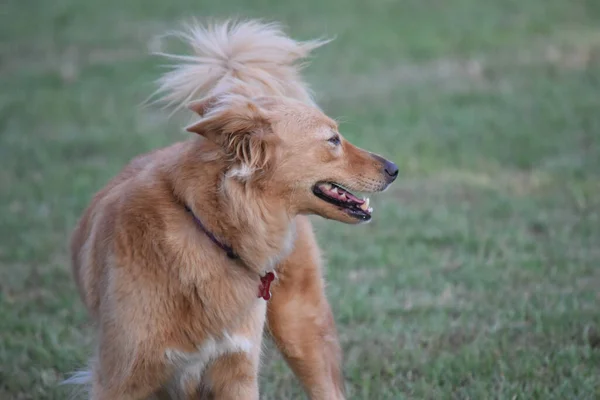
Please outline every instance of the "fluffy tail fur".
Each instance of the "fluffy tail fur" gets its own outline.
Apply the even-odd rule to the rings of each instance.
[[[92,379],[92,375],[90,370],[84,370],[73,373],[71,376],[60,383],[62,385],[74,385],[79,387],[77,389],[73,389],[68,399],[73,400],[80,398],[89,397],[89,392],[91,387]]]
[[[159,96],[158,101],[166,103],[166,107],[180,108],[192,101],[206,96],[219,95],[241,86],[253,96],[268,95],[291,97],[315,105],[310,92],[300,75],[301,61],[309,55],[310,51],[328,42],[323,40],[300,42],[292,39],[285,35],[277,24],[266,24],[255,21],[233,22],[228,21],[223,23],[201,26],[197,22],[186,26],[185,30],[168,34],[184,41],[193,50],[193,55],[179,55],[162,52],[154,53],[176,62],[169,71],[158,80],[159,87],[155,95]]]

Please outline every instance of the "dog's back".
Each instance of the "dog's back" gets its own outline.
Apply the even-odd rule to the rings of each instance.
[[[133,192],[140,183],[139,176],[140,172],[166,155],[173,152],[182,147],[181,142],[169,147],[135,157],[128,165],[101,190],[96,194],[78,222],[72,234],[70,248],[72,268],[82,300],[93,318],[97,317],[101,299],[103,287],[107,283],[106,268],[114,254],[114,243],[118,221],[119,205],[123,197]],[[155,194],[161,196],[160,192]]]

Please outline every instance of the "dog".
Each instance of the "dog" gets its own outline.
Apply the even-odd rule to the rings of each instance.
[[[192,134],[188,140],[136,157],[93,198],[74,230],[70,246],[74,276],[81,298],[97,328],[97,347],[88,371],[76,374],[68,382],[88,385],[91,400],[185,399],[259,399],[258,374],[264,325],[310,399],[345,399],[341,369],[342,357],[331,309],[325,295],[320,253],[308,216],[315,215],[349,224],[367,223],[373,214],[368,200],[357,196],[350,191],[371,193],[385,190],[398,176],[398,166],[382,157],[356,147],[343,138],[336,122],[321,111],[300,75],[300,62],[325,41],[298,42],[286,36],[278,25],[249,20],[203,25],[194,23],[173,34],[192,48],[192,55],[158,53],[175,63],[158,81],[158,97],[174,110],[187,108],[197,118],[185,129]]]

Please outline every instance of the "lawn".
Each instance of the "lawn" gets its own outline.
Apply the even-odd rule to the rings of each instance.
[[[345,357],[344,367],[349,399],[600,399],[600,2],[596,0],[319,0],[291,1],[119,0],[8,0],[0,15],[0,399],[66,399],[70,393],[57,384],[71,371],[82,366],[92,350],[92,331],[70,275],[67,242],[76,220],[93,195],[133,156],[184,138],[182,121],[140,104],[153,90],[163,62],[147,55],[155,37],[192,15],[262,17],[283,22],[297,39],[335,35],[336,40],[318,51],[306,74],[326,112],[342,121],[342,133],[355,143],[393,159],[400,167],[400,178],[391,190],[374,197],[374,222],[364,226],[350,226],[314,219],[327,262],[328,293],[337,321]],[[262,399],[302,399],[300,386],[272,347],[265,352],[261,381]]]

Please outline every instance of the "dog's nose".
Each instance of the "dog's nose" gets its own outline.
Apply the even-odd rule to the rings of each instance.
[[[386,160],[384,166],[385,173],[387,174],[389,179],[391,183],[392,182],[397,178],[399,170],[397,165],[394,163],[390,161]]]
[[[397,165],[394,163],[376,154],[372,154],[372,157],[381,163],[386,177],[388,182],[391,183],[397,178],[399,170]]]

